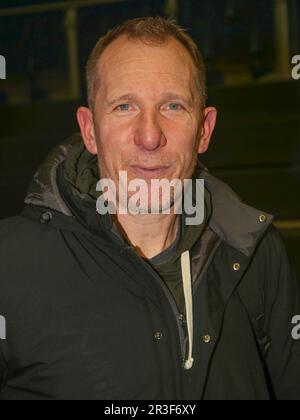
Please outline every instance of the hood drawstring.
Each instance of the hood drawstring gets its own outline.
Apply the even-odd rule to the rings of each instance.
[[[193,366],[194,361],[193,354],[193,299],[192,288],[191,269],[190,254],[188,250],[181,255],[181,264],[183,283],[186,310],[187,332],[188,330],[189,348],[188,357],[184,363],[184,368],[189,371]]]

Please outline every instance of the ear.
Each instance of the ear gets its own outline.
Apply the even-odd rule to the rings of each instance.
[[[202,154],[206,152],[208,150],[214,129],[216,124],[217,116],[217,112],[216,108],[212,107],[206,107],[203,113],[203,120],[202,125],[200,142],[198,150],[198,154]]]
[[[85,107],[80,107],[77,111],[77,120],[80,127],[81,132],[86,149],[92,154],[95,155],[97,154],[97,146],[94,126],[93,115],[90,109]]]

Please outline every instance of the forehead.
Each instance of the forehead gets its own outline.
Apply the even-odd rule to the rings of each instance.
[[[122,36],[109,45],[105,50],[100,59],[98,65],[98,70],[101,80],[101,84],[114,86],[135,81],[154,82],[158,84],[176,84],[188,88],[191,86],[191,82],[195,79],[195,67],[190,55],[183,45],[174,38],[169,38],[164,44],[147,44],[139,40],[129,40],[126,36]]]

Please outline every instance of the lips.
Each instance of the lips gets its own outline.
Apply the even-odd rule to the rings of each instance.
[[[145,176],[147,176],[159,175],[161,174],[170,168],[167,166],[154,166],[150,167],[139,165],[134,165],[130,167],[135,171],[135,172]]]

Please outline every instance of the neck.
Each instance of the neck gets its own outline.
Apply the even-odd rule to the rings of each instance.
[[[178,233],[180,219],[178,215],[174,214],[166,215],[121,215],[119,214],[115,216],[115,221],[124,234],[140,256],[150,259],[161,253],[170,246],[175,240]]]

